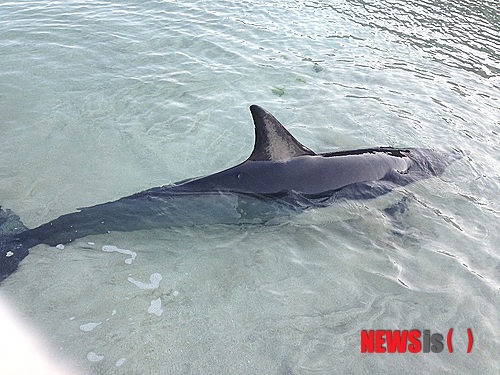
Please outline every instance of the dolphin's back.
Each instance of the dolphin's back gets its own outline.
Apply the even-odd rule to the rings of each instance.
[[[439,176],[452,161],[460,157],[441,153],[426,149],[411,149],[377,148],[325,154],[304,155],[285,161],[254,161],[250,159],[239,165],[209,176],[192,180],[171,188],[174,190],[188,192],[231,192],[266,196],[281,195],[293,192],[295,196],[320,197],[337,193],[337,197],[353,199],[373,198],[386,193],[398,186],[404,186],[418,180]]]
[[[306,156],[300,156],[285,162],[259,161],[249,160],[237,166],[219,173],[185,183],[179,188],[188,191],[231,191],[241,193],[269,195],[288,191],[292,191],[306,195],[319,195],[339,190],[352,184],[356,183],[381,179],[395,171],[405,173],[411,164],[411,160],[408,156],[396,157],[383,152],[372,153],[368,153],[330,157],[326,157],[322,155]]]

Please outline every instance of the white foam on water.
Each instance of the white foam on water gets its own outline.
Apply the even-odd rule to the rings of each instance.
[[[127,280],[138,287],[138,288],[147,290],[150,289],[157,289],[159,286],[160,281],[162,280],[162,276],[158,273],[155,273],[150,276],[150,282],[149,284],[138,281],[131,277],[130,276]]]
[[[120,358],[120,359],[116,361],[115,365],[116,367],[120,367],[125,363],[126,359],[127,358]]]
[[[103,360],[104,359],[104,355],[99,355],[94,352],[89,352],[87,355],[87,359],[92,362],[98,362]]]
[[[125,249],[121,249],[115,246],[111,245],[106,245],[102,246],[102,251],[109,252],[116,252],[127,255],[130,255],[130,258],[127,258],[125,261],[126,264],[131,264],[135,259],[137,255],[137,253],[130,250]]]
[[[161,300],[159,297],[158,299],[152,300],[149,308],[148,309],[148,313],[158,315],[156,316],[161,316],[163,312],[163,310],[161,307]]]
[[[89,323],[80,325],[79,329],[85,332],[89,332],[91,331],[99,325],[103,323],[101,322],[91,322]]]

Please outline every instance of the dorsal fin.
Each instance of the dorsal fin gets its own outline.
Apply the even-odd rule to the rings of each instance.
[[[298,156],[309,155],[315,155],[315,153],[303,145],[294,138],[273,115],[264,109],[256,105],[249,106],[252,114],[255,127],[255,143],[253,151],[248,160],[257,161],[276,161],[283,162]]]

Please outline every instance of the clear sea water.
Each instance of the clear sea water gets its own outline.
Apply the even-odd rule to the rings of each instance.
[[[274,1],[26,1],[0,2],[0,205],[15,211],[30,228],[76,209],[116,199],[145,189],[222,170],[248,158],[253,144],[253,127],[248,107],[257,103],[272,112],[301,142],[317,152],[378,146],[425,147],[446,151],[464,149],[469,155],[450,166],[443,176],[413,184],[371,202],[357,201],[311,211],[278,225],[229,226],[215,225],[90,236],[62,249],[39,245],[22,263],[19,270],[2,284],[0,291],[52,352],[54,361],[62,360],[86,374],[230,374],[453,373],[496,374],[500,372],[500,200],[500,41],[499,8],[497,0],[419,1],[386,0]],[[361,329],[426,329],[445,335],[453,327],[454,353],[386,354],[360,354]],[[467,327],[474,333],[474,347],[467,355]],[[395,221],[383,209],[403,205]],[[130,253],[102,251],[103,246],[115,246]],[[0,348],[9,346],[11,338],[0,337]]]

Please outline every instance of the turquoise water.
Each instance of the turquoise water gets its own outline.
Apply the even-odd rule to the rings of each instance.
[[[385,145],[467,151],[468,156],[452,165],[442,177],[415,183],[372,202],[350,202],[310,212],[274,226],[207,226],[91,236],[62,249],[37,246],[0,290],[53,351],[55,360],[63,359],[84,373],[101,374],[226,373],[273,374],[425,372],[494,374],[499,372],[500,324],[499,182],[500,158],[500,32],[497,2],[383,1],[229,2],[224,1],[68,2],[0,2],[0,205],[15,211],[30,228],[78,208],[112,200],[149,188],[221,170],[248,158],[254,141],[249,104],[259,104],[273,113],[305,145],[318,152]],[[360,354],[361,329],[426,329],[444,334],[454,328],[454,354]],[[405,211],[392,221],[382,209],[404,202]],[[474,348],[466,355],[467,327],[474,333]],[[9,339],[1,338],[0,345],[9,345]]]

